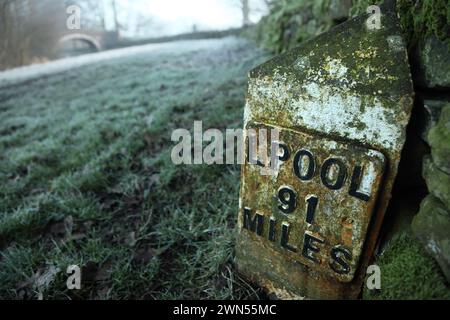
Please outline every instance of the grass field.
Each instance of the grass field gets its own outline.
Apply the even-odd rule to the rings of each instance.
[[[269,57],[243,40],[229,38],[215,41],[210,49],[195,49],[195,41],[190,49],[148,52],[94,64],[0,88],[0,298],[15,299],[104,299],[108,298],[163,299],[204,299],[257,298],[260,293],[236,275],[233,269],[233,232],[238,206],[239,166],[213,165],[174,166],[170,158],[172,130],[178,128],[192,129],[194,120],[202,120],[204,130],[212,127],[221,129],[241,127],[247,71]],[[66,289],[66,267],[78,264],[82,269],[82,290]]]

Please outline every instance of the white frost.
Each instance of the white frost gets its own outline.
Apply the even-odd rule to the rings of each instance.
[[[393,123],[392,119],[398,119],[399,110],[386,108],[379,99],[374,98],[372,106],[365,104],[360,96],[338,90],[323,83],[309,82],[302,86],[306,93],[294,96],[285,81],[272,81],[263,79],[254,79],[251,88],[257,92],[258,98],[267,101],[278,101],[281,108],[275,112],[290,112],[294,124],[325,133],[337,133],[353,140],[366,142],[391,149],[395,148],[401,143],[401,130],[399,130],[399,123]],[[247,109],[246,111],[246,120],[250,119]],[[265,112],[262,110],[256,110],[252,112]]]

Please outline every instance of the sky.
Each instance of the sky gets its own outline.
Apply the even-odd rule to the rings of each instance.
[[[229,28],[242,26],[242,16],[239,0],[117,0],[117,5],[119,13],[119,21],[127,23],[128,29],[123,35],[133,36],[138,32],[141,37],[170,35],[193,31],[194,24],[197,30],[221,30]],[[257,22],[265,12],[265,7],[262,0],[250,0],[251,12],[250,18],[252,22]],[[106,22],[107,28],[111,28],[113,25],[112,13],[110,9],[111,0],[103,0],[106,10]],[[144,17],[151,20],[149,27],[138,30],[136,26],[139,17]]]

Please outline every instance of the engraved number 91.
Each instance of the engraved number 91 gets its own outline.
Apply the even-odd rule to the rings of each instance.
[[[294,190],[291,188],[286,186],[282,186],[278,191],[278,196],[279,204],[278,206],[279,210],[286,214],[292,213],[295,209],[296,205],[296,196]]]
[[[296,207],[296,195],[294,191],[291,187],[287,186],[281,186],[278,191],[278,199],[279,203],[278,208],[282,213],[288,214],[292,213]],[[306,206],[306,221],[308,224],[312,224],[314,220],[315,214],[318,204],[318,198],[314,195],[310,195],[305,198]]]

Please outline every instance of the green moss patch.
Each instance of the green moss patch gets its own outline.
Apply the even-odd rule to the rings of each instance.
[[[256,28],[250,34],[263,46],[277,53],[283,52],[329,29],[336,24],[330,17],[331,0],[282,0],[274,2],[269,14],[263,18]],[[401,25],[405,32],[406,40],[410,47],[422,41],[427,37],[434,35],[441,40],[450,43],[450,4],[448,0],[397,0],[397,10]],[[381,5],[385,0],[355,0],[349,11],[349,16],[353,17],[366,13],[367,7],[374,4]]]
[[[397,3],[397,8],[402,26],[406,33],[408,44],[413,45],[422,41],[428,36],[435,35],[439,40],[447,42],[450,46],[450,2],[447,0],[399,0]]]
[[[329,16],[328,11],[331,1],[329,0],[318,0],[314,1],[308,0],[281,0],[274,3],[271,8],[270,14],[263,18],[256,28],[252,31],[252,35],[257,41],[265,47],[277,53],[283,52],[314,36],[328,30],[333,24]]]
[[[364,287],[363,296],[364,299],[450,299],[450,290],[446,284],[445,279],[436,263],[412,237],[408,233],[403,233],[392,240],[387,249],[377,258],[375,262],[381,269],[381,290],[370,290]]]

